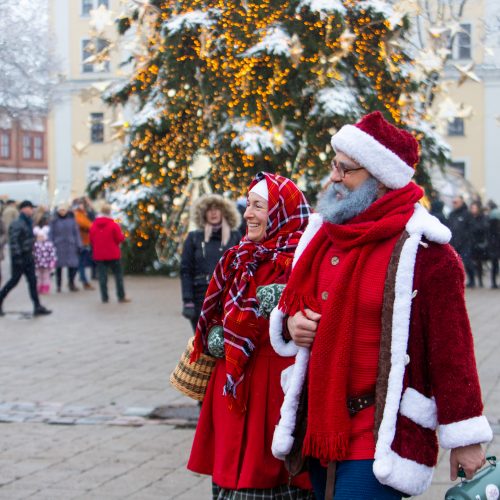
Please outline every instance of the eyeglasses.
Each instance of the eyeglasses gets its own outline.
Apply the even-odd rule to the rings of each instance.
[[[355,167],[347,165],[346,164],[335,159],[333,159],[331,165],[332,170],[336,170],[341,178],[345,178],[346,175],[356,171],[363,170],[366,168],[362,167]]]

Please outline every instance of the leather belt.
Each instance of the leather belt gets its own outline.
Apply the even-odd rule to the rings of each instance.
[[[347,401],[347,407],[350,414],[352,416],[362,410],[371,406],[375,403],[375,397],[374,393],[369,395],[366,395],[353,398],[349,398]]]

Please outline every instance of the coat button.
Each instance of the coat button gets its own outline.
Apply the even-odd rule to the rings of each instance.
[[[331,260],[331,264],[335,266],[336,265],[338,264],[340,260],[338,256],[333,256]]]
[[[321,297],[322,299],[326,301],[328,298],[328,293],[329,292],[326,291],[322,292]]]

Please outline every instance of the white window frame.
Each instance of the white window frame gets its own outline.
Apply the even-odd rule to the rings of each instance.
[[[94,113],[90,113],[89,119],[90,123],[90,140],[91,144],[103,144],[105,139],[105,125],[104,127],[105,114],[102,112],[96,112]],[[102,127],[102,140],[98,141],[93,141],[93,129],[94,125]],[[95,116],[99,114],[99,117]]]
[[[0,158],[6,160],[11,159],[12,153],[12,136],[11,131],[7,130],[0,130]]]
[[[90,38],[81,38],[81,70],[82,74],[105,73],[109,73],[111,65],[109,60],[105,62],[105,67],[103,71],[96,72],[95,67],[95,63],[85,63],[84,61],[93,54],[85,49],[88,43],[97,43],[97,50],[103,50],[106,45],[109,45],[109,41],[103,38],[96,38],[95,40]],[[101,43],[103,44],[102,48],[98,47]]]
[[[81,0],[80,5],[80,13],[81,17],[89,17],[90,15],[90,10],[96,9],[97,8],[102,4],[104,4],[109,10],[109,0]],[[84,10],[84,2],[90,4],[89,8],[89,12],[87,14]]]
[[[461,28],[465,28],[465,30],[462,30],[456,34],[453,43],[452,52],[452,56],[453,60],[470,60],[472,57],[472,48],[473,30],[473,26],[471,22],[461,22],[460,24]],[[468,49],[468,57],[461,57],[460,51]],[[468,44],[461,44],[462,38],[466,35],[468,35]]]

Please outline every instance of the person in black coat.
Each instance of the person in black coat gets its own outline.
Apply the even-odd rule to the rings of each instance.
[[[4,316],[3,307],[3,302],[12,289],[18,284],[23,274],[25,275],[29,286],[30,296],[34,305],[34,316],[50,314],[51,311],[42,306],[39,300],[37,289],[33,251],[35,237],[33,232],[32,219],[34,205],[30,201],[26,200],[19,205],[20,214],[18,218],[10,224],[9,231],[9,242],[11,258],[11,278],[0,291],[0,316]]]
[[[242,235],[237,229],[241,221],[241,217],[234,203],[216,194],[209,194],[201,197],[194,203],[191,212],[191,218],[197,229],[189,232],[183,247],[180,270],[183,306],[183,316],[190,320],[194,332],[195,331],[207,288],[216,265],[226,250],[239,243]]]
[[[430,214],[434,216],[443,224],[448,226],[448,222],[443,210],[444,208],[444,202],[440,199],[438,191],[432,190],[430,194]]]
[[[455,249],[461,258],[468,277],[467,287],[472,288],[475,286],[475,271],[472,259],[472,242],[471,235],[473,227],[473,219],[462,196],[456,196],[453,200],[453,209],[450,213],[448,219],[448,225],[452,233],[452,237],[450,243]]]
[[[472,238],[471,255],[474,267],[475,275],[477,282],[480,287],[483,287],[483,261],[487,260],[488,256],[488,244],[487,240],[488,230],[488,221],[483,212],[482,205],[478,202],[472,202],[470,206],[470,212],[473,220],[471,238]]]
[[[491,264],[491,288],[498,289],[497,278],[499,271],[500,245],[500,210],[496,204],[491,200],[488,204],[489,211],[488,220],[488,254]]]

